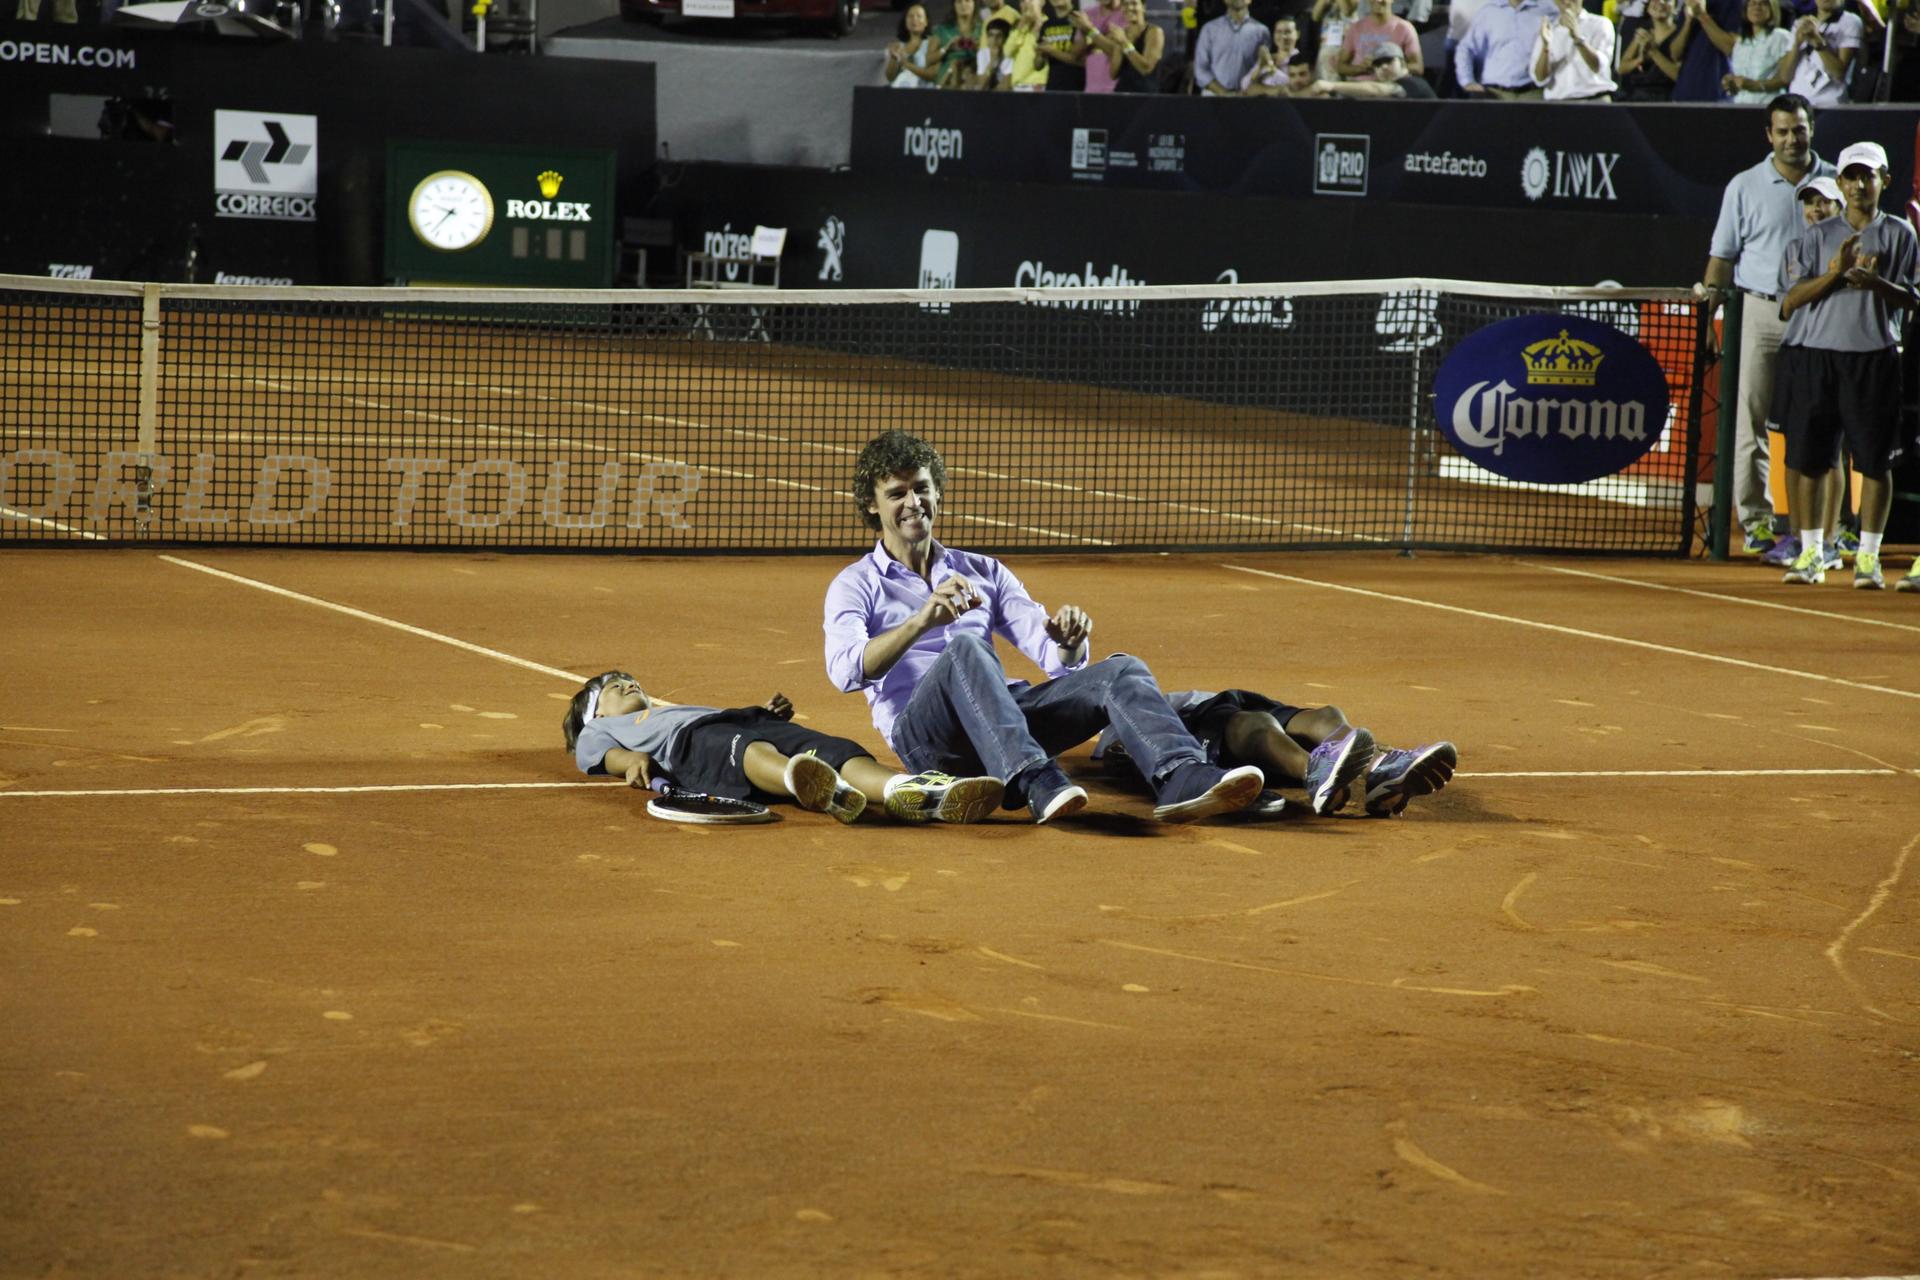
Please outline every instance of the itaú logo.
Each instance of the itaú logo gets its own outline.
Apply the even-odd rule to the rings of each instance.
[[[1624,441],[1639,444],[1647,443],[1648,406],[1638,400],[1621,403],[1610,400],[1518,396],[1514,387],[1503,379],[1491,385],[1485,380],[1475,382],[1454,401],[1450,420],[1454,436],[1459,443],[1471,449],[1489,449],[1495,456],[1503,455],[1509,439],[1544,438],[1551,434],[1569,441]]]

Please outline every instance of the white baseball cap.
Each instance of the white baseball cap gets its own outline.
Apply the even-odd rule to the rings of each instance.
[[[1844,199],[1834,179],[1824,176],[1809,178],[1799,189],[1798,196],[1803,202],[1810,194],[1816,194],[1834,203],[1844,203]]]
[[[1835,168],[1842,173],[1852,165],[1865,165],[1878,171],[1889,169],[1887,154],[1879,143],[1867,141],[1850,144],[1840,152]]]

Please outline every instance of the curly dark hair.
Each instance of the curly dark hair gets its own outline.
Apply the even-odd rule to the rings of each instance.
[[[877,531],[882,527],[878,516],[870,509],[876,501],[876,485],[881,479],[926,468],[932,480],[936,494],[944,494],[947,476],[943,458],[937,449],[922,439],[900,430],[891,430],[873,439],[864,447],[856,461],[851,492],[862,519],[870,530]]]

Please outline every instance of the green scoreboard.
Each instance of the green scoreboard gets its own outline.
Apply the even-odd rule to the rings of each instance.
[[[387,144],[386,275],[393,281],[418,284],[444,283],[560,287],[606,287],[612,284],[615,258],[614,205],[615,158],[613,151],[398,141]]]

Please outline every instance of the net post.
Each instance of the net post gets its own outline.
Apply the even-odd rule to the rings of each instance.
[[[1407,470],[1402,536],[1401,557],[1411,557],[1416,496],[1416,473],[1419,461],[1418,449],[1422,420],[1421,371],[1425,325],[1416,326],[1415,349],[1413,353],[1409,404]]]
[[[1730,290],[1722,306],[1723,315],[1720,348],[1720,396],[1716,420],[1715,466],[1713,497],[1709,519],[1709,557],[1717,562],[1728,559],[1734,466],[1739,416],[1739,360],[1741,329],[1742,294]]]
[[[157,408],[158,400],[162,286],[150,282],[142,284],[142,302],[137,413],[137,462],[135,467],[136,519],[144,527],[151,519],[152,475],[157,449]]]

